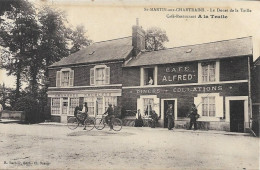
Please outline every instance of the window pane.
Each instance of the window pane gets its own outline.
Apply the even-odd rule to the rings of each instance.
[[[52,114],[60,114],[60,98],[52,98],[51,115]]]
[[[95,105],[94,98],[93,98],[87,97],[89,98],[84,98],[84,102],[87,102],[88,108],[88,114],[90,115],[94,115],[94,107]]]
[[[62,77],[61,82],[62,80],[61,85],[67,87],[65,86],[69,86],[69,71],[63,71],[62,73]]]
[[[70,98],[70,102],[69,113],[70,115],[74,115],[74,111],[76,106],[79,106],[79,98]]]
[[[153,107],[154,103],[153,99],[147,98],[142,99],[144,100],[144,111],[145,115],[150,115],[152,111],[154,106]]]

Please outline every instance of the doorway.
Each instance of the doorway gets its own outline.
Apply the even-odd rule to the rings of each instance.
[[[96,101],[96,115],[102,115],[104,113],[103,108],[103,98],[99,97],[98,97]]]
[[[68,107],[68,98],[63,98],[62,103],[62,108],[61,119],[61,123],[67,123],[67,119]]]
[[[166,113],[168,108],[171,103],[173,107],[173,113],[175,116],[175,100],[164,100],[163,102],[164,108],[163,106],[164,110],[163,108],[164,120],[164,128],[167,128],[168,126],[168,121],[167,114]]]
[[[244,132],[244,102],[246,101],[242,100],[230,100],[230,104],[229,102],[230,108],[230,131],[233,132]]]

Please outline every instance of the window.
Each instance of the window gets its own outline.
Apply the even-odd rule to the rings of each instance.
[[[51,114],[55,115],[60,114],[60,98],[52,98],[51,109]]]
[[[212,63],[203,63],[201,64],[202,68],[202,82],[212,82],[216,81],[216,63],[214,62],[210,62]]]
[[[206,62],[198,63],[198,82],[201,83],[215,82],[219,82],[219,68],[220,66],[219,61],[209,61],[211,62]]]
[[[68,86],[69,86],[69,71],[64,71],[62,72],[61,73],[61,86],[65,87]]]
[[[153,98],[145,98],[143,99],[144,107],[143,106],[145,115],[150,115],[152,111],[154,106],[154,102]]]
[[[84,102],[87,102],[88,108],[88,114],[90,115],[94,115],[95,105],[95,98],[91,97],[93,98],[87,97],[89,98],[84,98]]]
[[[79,98],[70,98],[69,112],[69,115],[74,115],[74,111],[76,106],[79,106]]]
[[[157,85],[157,67],[152,67],[150,68],[141,68],[141,85]]]
[[[202,116],[215,117],[216,110],[215,105],[215,97],[202,97]]]
[[[72,70],[69,68],[65,69],[61,69],[61,71],[57,71],[56,80],[56,86],[59,87],[66,87],[73,86],[74,82],[74,70]]]
[[[117,106],[117,97],[112,97],[108,96],[110,97],[104,97],[105,105],[105,112],[109,106],[107,105],[112,104],[113,108],[115,106]]]
[[[99,65],[101,66],[95,66],[95,67],[90,69],[90,85],[101,85],[110,84],[110,67],[108,67],[104,65]]]

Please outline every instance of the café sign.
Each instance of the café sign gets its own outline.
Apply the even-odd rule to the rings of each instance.
[[[197,63],[186,63],[184,64],[167,64],[169,65],[159,67],[158,73],[158,78],[159,84],[172,84],[191,83],[196,83],[198,78],[197,77]]]

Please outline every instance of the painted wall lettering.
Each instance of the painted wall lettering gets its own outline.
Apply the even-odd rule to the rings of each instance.
[[[197,76],[197,63],[186,63],[182,64],[171,64],[160,66],[158,68],[158,84],[162,84],[160,85],[167,84],[173,84],[192,83],[196,83],[198,79]]]

